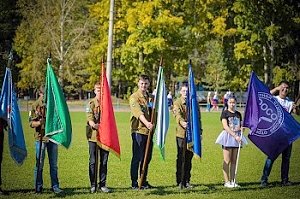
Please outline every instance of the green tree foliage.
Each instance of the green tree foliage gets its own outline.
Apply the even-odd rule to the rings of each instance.
[[[18,26],[19,19],[16,13],[16,9],[15,2],[17,0],[2,0],[0,3],[0,85],[2,85],[3,77],[4,79],[5,69],[9,63],[9,56],[11,51],[13,54],[12,47],[12,42],[14,35],[17,24]],[[17,58],[13,58],[13,61],[11,61],[10,66],[12,70],[13,80],[15,82],[17,82],[18,78],[18,70],[14,67],[16,59]]]
[[[297,55],[299,51],[299,22],[298,20],[300,11],[297,1],[292,0],[290,1],[277,0],[263,1],[256,1],[239,0],[235,1],[228,1],[226,7],[228,15],[221,15],[226,17],[225,23],[226,25],[224,44],[225,56],[227,67],[230,72],[229,74],[237,80],[231,83],[234,88],[238,83],[236,82],[244,82],[242,71],[247,71],[246,76],[249,76],[248,71],[254,70],[259,75],[264,75],[266,84],[277,83],[275,79],[282,75],[276,73],[283,70],[287,70],[294,71],[293,78],[297,78],[299,71],[298,60]],[[271,83],[272,76],[276,77]],[[277,65],[277,69],[273,68]],[[293,74],[288,72],[287,74]],[[243,87],[246,85],[240,85]]]
[[[231,0],[154,0],[150,1],[136,0],[117,0],[115,4],[112,85],[113,93],[128,95],[135,88],[137,76],[143,73],[149,74],[153,81],[152,87],[154,87],[159,63],[162,56],[167,82],[170,88],[174,88],[175,82],[187,78],[187,65],[191,59],[197,83],[201,82],[211,90],[229,89],[233,91],[246,89],[250,73],[254,71],[270,85],[277,82],[281,78],[300,80],[299,54],[300,48],[300,9],[296,0],[269,0],[265,1]],[[101,60],[106,57],[107,50],[110,1],[106,0],[93,1],[89,0],[62,0],[58,1],[50,0],[37,0],[33,3],[29,0],[19,0],[18,5],[23,20],[17,31],[14,48],[22,58],[22,62],[18,65],[21,69],[19,87],[24,88],[30,88],[37,87],[44,79],[46,58],[51,50],[55,68],[67,92],[92,89],[94,83],[99,80],[101,64]]]
[[[62,0],[58,1],[52,0],[39,0],[35,1],[25,0],[19,0],[18,3],[19,12],[22,17],[22,21],[17,30],[16,36],[14,40],[14,48],[22,58],[22,62],[18,66],[21,70],[21,76],[18,86],[23,89],[30,88],[35,88],[44,83],[46,64],[46,60],[50,53],[52,57],[54,67],[57,72],[60,82],[68,93],[75,91],[79,92],[88,74],[84,69],[86,64],[87,50],[90,45],[90,35],[89,31],[91,27],[88,22],[88,7],[89,1],[69,0]]]
[[[179,53],[178,49],[182,44],[180,38],[180,29],[183,23],[182,17],[174,16],[168,8],[170,1],[160,1],[156,0],[147,2],[143,1],[130,1],[122,0],[117,2],[116,11],[116,16],[114,42],[114,59],[115,67],[113,71],[113,81],[117,82],[122,81],[131,86],[135,85],[137,77],[142,73],[148,74],[154,79],[156,79],[156,74],[161,56],[164,60],[164,66],[166,71],[170,71],[173,66],[172,62]],[[97,3],[91,7],[91,17],[97,20],[99,28],[98,40],[91,47],[94,56],[92,56],[90,71],[96,71],[99,66],[95,63],[99,62],[100,57],[104,56],[106,52],[108,27],[109,2],[104,0]],[[91,76],[89,81],[91,86],[97,78]]]

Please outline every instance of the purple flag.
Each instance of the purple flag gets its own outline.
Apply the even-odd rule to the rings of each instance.
[[[264,153],[271,159],[275,160],[284,149],[295,140],[300,137],[300,124],[294,119],[292,115],[285,110],[279,103],[276,98],[271,95],[268,87],[263,84],[257,77],[254,72],[252,72],[249,83],[248,88],[248,97],[244,115],[244,121],[243,126],[249,128],[250,132],[248,136],[251,141]]]

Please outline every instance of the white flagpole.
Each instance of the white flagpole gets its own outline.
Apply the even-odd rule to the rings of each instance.
[[[233,182],[233,187],[236,187],[236,179],[238,167],[240,152],[242,139],[243,137],[243,132],[244,128],[242,126],[241,131],[241,137],[240,135],[241,141],[239,143],[237,156],[236,165],[234,177]]]

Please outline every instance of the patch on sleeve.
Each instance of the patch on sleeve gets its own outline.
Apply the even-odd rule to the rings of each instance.
[[[91,106],[92,102],[89,102],[87,105],[85,111],[86,109],[86,113],[92,112]]]
[[[136,105],[136,100],[132,98],[130,100],[130,105],[133,107],[137,106]]]

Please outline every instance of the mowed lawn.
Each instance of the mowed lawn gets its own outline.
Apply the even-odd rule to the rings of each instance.
[[[0,196],[4,198],[54,198],[58,197],[71,198],[170,198],[278,198],[300,198],[300,141],[298,140],[294,143],[290,169],[290,178],[295,184],[289,187],[280,187],[280,171],[281,157],[275,162],[270,177],[271,186],[267,188],[260,188],[259,182],[266,156],[256,148],[251,141],[241,152],[237,180],[242,188],[229,189],[223,187],[222,160],[222,150],[220,146],[215,144],[215,140],[222,128],[219,118],[221,112],[216,112],[212,113],[202,112],[203,136],[203,156],[201,160],[193,159],[192,177],[191,181],[195,188],[188,190],[180,190],[175,184],[175,167],[176,155],[175,132],[175,121],[172,115],[166,143],[166,161],[161,161],[158,149],[154,148],[152,161],[149,167],[148,181],[157,188],[146,190],[131,190],[130,170],[131,152],[131,141],[129,121],[130,116],[130,112],[116,112],[116,117],[121,147],[121,160],[111,153],[109,159],[107,186],[111,188],[113,192],[108,194],[101,193],[89,194],[88,161],[88,147],[85,135],[85,112],[72,112],[71,114],[73,129],[73,138],[69,150],[59,146],[59,177],[60,185],[66,192],[61,195],[56,195],[50,191],[50,182],[48,158],[45,159],[44,175],[44,192],[41,196],[34,193],[34,181],[33,172],[35,161],[34,135],[34,130],[29,127],[28,122],[28,112],[22,112],[22,120],[28,154],[28,156],[22,166],[17,166],[11,158],[8,149],[7,137],[5,134],[4,158],[2,167],[3,179],[3,189],[9,191],[9,196]]]

